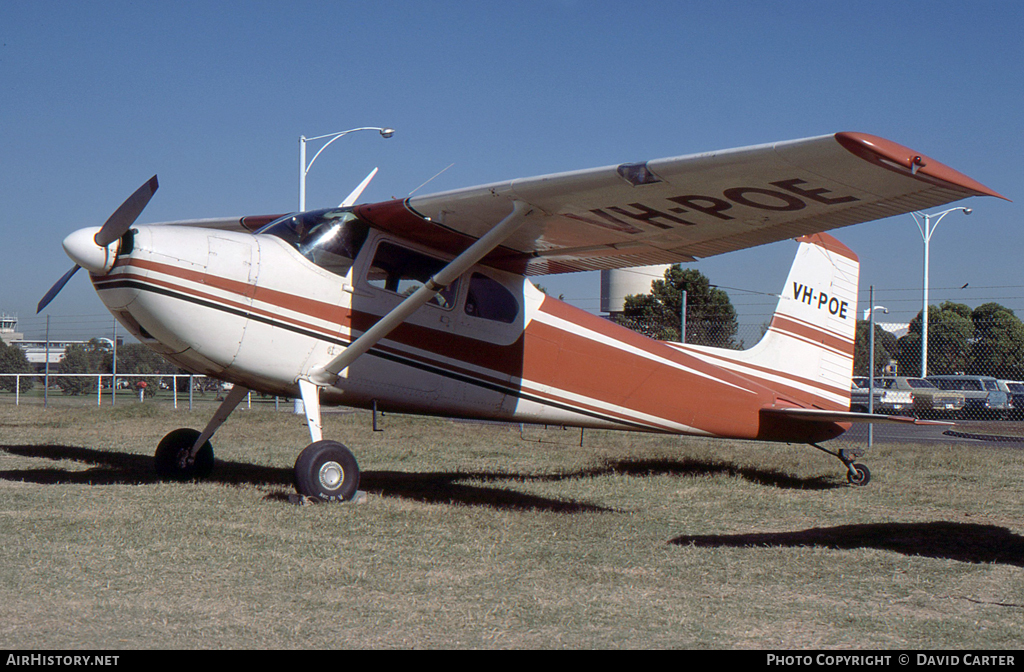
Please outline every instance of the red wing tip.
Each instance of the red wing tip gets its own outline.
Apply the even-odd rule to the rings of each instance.
[[[891,169],[902,168],[905,173],[917,177],[924,176],[970,192],[974,195],[991,196],[1011,201],[1006,197],[942,163],[899,144],[874,135],[852,132],[835,133],[836,140],[850,152],[864,159]]]

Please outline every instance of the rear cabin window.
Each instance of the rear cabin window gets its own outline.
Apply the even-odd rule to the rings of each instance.
[[[447,264],[443,261],[388,242],[381,242],[377,249],[371,266],[367,273],[367,281],[371,286],[404,296],[409,296],[423,285]],[[433,296],[429,303],[445,308],[450,308],[454,303],[457,293],[458,282],[457,280]]]
[[[478,273],[473,273],[470,279],[465,308],[466,314],[474,317],[506,323],[513,323],[519,315],[519,305],[514,295],[500,283],[485,275]]]

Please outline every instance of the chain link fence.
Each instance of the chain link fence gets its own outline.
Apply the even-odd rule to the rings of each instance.
[[[874,412],[957,423],[955,427],[941,427],[930,432],[955,432],[1010,441],[1024,441],[1024,324],[1010,312],[988,303],[973,310],[947,302],[929,311],[927,376],[921,379],[922,339],[919,318],[895,332],[876,324],[874,358],[868,353],[870,323],[858,320],[851,405],[852,410]],[[46,388],[42,374],[0,374],[0,404],[45,404],[102,405],[143,401],[191,410],[195,404],[214,403],[225,396],[227,385],[204,376],[158,374],[118,373],[116,386],[110,374],[70,374],[58,372],[51,364],[50,387]],[[754,346],[768,330],[768,319],[762,324],[738,324],[733,320],[690,320],[685,326],[686,343],[740,350]],[[658,340],[679,341],[684,326],[653,319],[617,317],[610,319],[637,332]],[[869,443],[868,426],[857,425],[831,444],[849,448]],[[291,410],[292,400],[253,394],[245,402],[246,406]],[[888,429],[876,424],[873,428],[875,442],[891,440]],[[873,396],[868,381],[872,358],[875,372]]]
[[[869,405],[870,323],[858,320],[855,345],[854,384],[851,389],[851,410],[867,412],[872,405],[874,412],[935,420],[982,422],[1024,421],[1024,324],[1010,313],[972,319],[970,314],[956,313],[948,309],[930,313],[926,375],[921,377],[922,343],[920,322],[916,319],[895,333],[875,324],[874,381],[874,403]],[[745,350],[759,342],[769,325],[737,325],[731,321],[716,323],[712,319],[685,326],[687,343]],[[609,319],[636,332],[661,340],[679,342],[681,325],[667,324],[656,318],[614,316]]]

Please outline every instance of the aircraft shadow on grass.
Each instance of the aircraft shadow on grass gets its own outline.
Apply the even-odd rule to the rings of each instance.
[[[360,488],[369,492],[429,503],[450,503],[507,509],[561,512],[608,512],[616,510],[596,504],[540,496],[516,491],[507,486],[485,487],[478,483],[548,482],[601,477],[606,475],[651,476],[695,476],[716,475],[737,476],[757,484],[787,489],[827,489],[845,486],[825,477],[800,478],[779,472],[692,460],[658,459],[609,461],[597,467],[569,472],[534,474],[480,471],[430,472],[366,471],[361,474]],[[0,480],[30,482],[42,484],[134,485],[159,482],[150,456],[62,445],[0,445],[0,452],[26,457],[75,462],[93,466],[83,469],[52,467],[0,470]],[[283,486],[290,491],[294,484],[292,469],[217,460],[210,481],[233,485]],[[288,493],[273,493],[267,498],[287,501]]]
[[[798,547],[817,547],[840,550],[871,548],[899,553],[904,555],[953,560],[971,563],[993,563],[1024,567],[1024,538],[1003,527],[988,525],[942,521],[916,523],[869,523],[817,528],[788,532],[723,535],[678,536],[669,543],[686,546],[721,548]]]

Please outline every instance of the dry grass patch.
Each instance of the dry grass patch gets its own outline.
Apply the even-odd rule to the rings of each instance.
[[[212,409],[188,413],[125,404],[114,409],[0,407],[0,638],[11,648],[384,647],[806,647],[1017,648],[1024,623],[1024,530],[1020,523],[1024,461],[1020,450],[976,445],[879,447],[865,458],[875,477],[867,488],[848,487],[838,461],[805,447],[587,431],[583,447],[523,441],[517,428],[389,415],[385,432],[373,432],[367,414],[327,414],[325,434],[349,444],[361,463],[367,505],[297,507],[287,503],[295,455],[309,441],[303,421],[287,412],[238,411],[214,438],[218,464],[211,480],[194,484],[162,484],[153,477],[149,456],[160,437],[180,425],[202,427]]]

